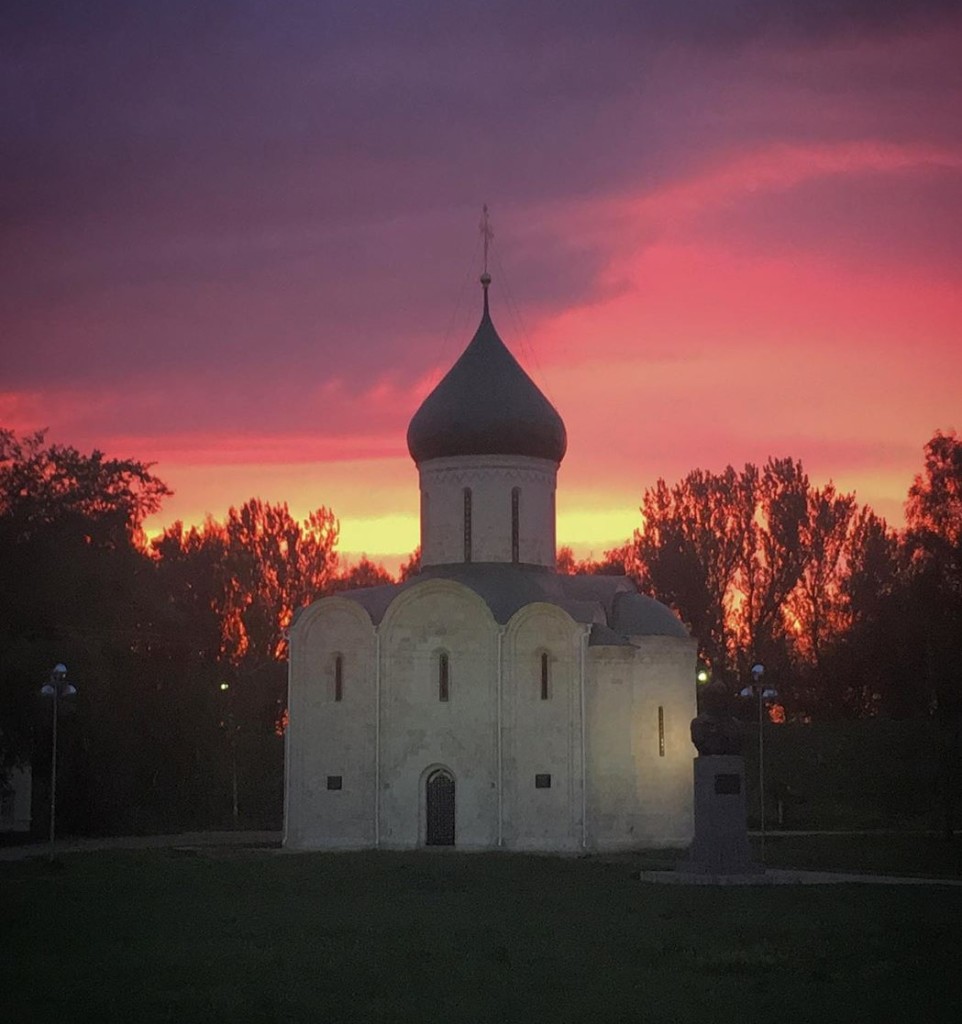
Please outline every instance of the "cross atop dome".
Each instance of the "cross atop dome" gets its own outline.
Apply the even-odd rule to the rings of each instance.
[[[410,422],[407,438],[410,453],[416,464],[437,458],[493,455],[530,457],[548,460],[558,466],[565,453],[567,440],[564,424],[558,413],[501,340],[490,316],[488,294],[491,278],[487,267],[489,247],[493,237],[487,205],[483,206],[480,228],[484,250],[483,272],[480,279],[484,294],[483,316],[471,342],[445,376],[423,402]]]
[[[482,210],[482,218],[479,228],[483,241],[483,267],[480,279],[484,294],[484,313],[488,313],[488,288],[491,282],[491,277],[488,270],[488,255],[489,245],[493,241],[494,235],[490,222],[488,207],[484,204]]]

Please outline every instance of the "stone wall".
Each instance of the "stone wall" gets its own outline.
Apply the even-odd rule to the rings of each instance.
[[[291,630],[289,681],[289,726],[286,738],[285,841],[290,846],[344,848],[374,846],[375,834],[375,728],[376,714],[375,631],[366,613],[356,603],[334,596],[311,605]],[[337,655],[342,657],[342,700],[334,700],[334,666]],[[328,789],[328,777],[341,777],[341,789]]]
[[[689,737],[690,720],[695,716],[696,642],[675,637],[633,637],[634,647],[592,647],[588,648],[587,721],[588,834],[590,846],[601,849],[686,845],[692,834],[691,762],[695,752]],[[659,722],[659,707],[663,729],[663,745]]]
[[[447,580],[427,580],[401,593],[390,606],[381,625],[381,744],[380,837],[382,847],[416,847],[425,839],[425,777],[436,767],[446,767],[455,778],[456,846],[467,848],[487,848],[497,844],[497,674],[499,629],[484,602],[470,589]],[[439,701],[439,654],[447,653],[449,669],[449,700]]]
[[[509,849],[578,849],[582,839],[581,644],[586,630],[562,610],[550,604],[536,603],[521,609],[506,626],[503,647],[503,686],[502,709],[504,844]],[[547,700],[541,697],[541,655],[547,655],[548,679]],[[536,786],[537,775],[549,775],[549,785]]]

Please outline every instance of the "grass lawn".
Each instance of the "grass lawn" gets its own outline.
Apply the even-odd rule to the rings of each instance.
[[[939,836],[914,833],[897,834],[813,835],[783,835],[765,837],[764,860],[767,866],[812,870],[820,870],[904,876],[962,878],[962,838],[947,842]],[[757,858],[761,856],[760,841],[756,835],[751,842]]]
[[[362,853],[340,855],[257,852],[187,856],[171,851],[71,855],[57,870],[40,861],[0,864],[3,932],[0,953],[0,1018],[28,1022],[122,1021],[489,1022],[645,1021],[704,1022],[957,1021],[962,1018],[962,995],[958,981],[962,890],[946,887],[694,887],[649,885],[632,880],[632,863],[500,855]]]

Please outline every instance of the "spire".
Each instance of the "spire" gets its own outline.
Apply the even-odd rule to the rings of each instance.
[[[491,277],[488,271],[488,248],[494,237],[490,222],[487,204],[483,204],[482,217],[479,228],[483,241],[483,268],[480,280],[483,290],[483,314],[486,318],[489,314],[488,297],[488,289],[491,282]]]

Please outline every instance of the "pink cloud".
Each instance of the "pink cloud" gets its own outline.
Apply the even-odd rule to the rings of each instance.
[[[812,178],[861,175],[867,172],[899,173],[924,168],[962,169],[962,148],[921,143],[901,144],[880,140],[855,140],[839,143],[805,144],[779,143],[758,147],[720,162],[697,175],[669,184],[626,205],[635,216],[656,221],[662,229],[670,226],[681,227],[708,209],[730,202],[745,194],[760,191],[787,191]]]

